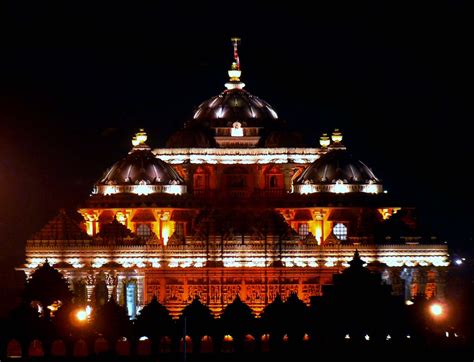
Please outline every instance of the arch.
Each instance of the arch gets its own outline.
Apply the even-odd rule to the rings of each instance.
[[[263,176],[264,174],[265,188],[267,190],[282,190],[285,188],[284,179],[284,175],[280,167],[273,165],[271,165],[264,169]]]
[[[247,334],[244,338],[243,348],[245,352],[254,352],[256,348],[256,342],[255,338],[251,334]]]
[[[192,338],[188,335],[186,335],[186,336],[180,339],[179,350],[179,352],[183,352],[186,351],[186,353],[192,353],[193,349],[193,347]]]
[[[210,186],[210,178],[211,173],[208,168],[203,166],[199,166],[196,170],[193,175],[193,188],[195,192],[202,192],[206,190],[209,190]]]
[[[137,354],[140,356],[150,356],[152,351],[152,346],[151,341],[148,337],[144,336],[140,338],[137,345]]]
[[[95,354],[102,354],[108,352],[109,348],[109,344],[107,340],[103,337],[101,336],[96,339],[94,343],[94,350]]]
[[[206,335],[201,338],[201,342],[200,351],[202,353],[212,353],[214,350],[213,340],[211,336]]]
[[[264,352],[269,352],[270,350],[270,334],[266,333],[261,336],[261,351]]]
[[[51,355],[55,357],[64,357],[66,354],[66,346],[63,340],[59,339],[54,341],[53,342],[51,346]]]
[[[22,356],[22,351],[21,344],[16,339],[12,339],[8,341],[6,352],[6,357],[9,358],[21,358]]]
[[[225,335],[223,338],[222,346],[222,350],[220,350],[224,353],[230,353],[234,352],[234,340],[232,336],[230,335]]]
[[[170,337],[168,336],[164,336],[160,339],[159,346],[159,352],[162,353],[170,353],[171,351],[172,341]]]
[[[130,356],[130,349],[131,351],[130,343],[126,337],[122,337],[117,340],[115,347],[116,354],[119,356]]]
[[[73,348],[73,356],[76,357],[84,357],[88,356],[89,352],[88,353],[88,348],[87,343],[82,339],[80,339],[76,341]]]
[[[35,340],[32,340],[29,346],[28,355],[30,357],[43,357],[44,355],[44,351],[43,346],[41,341],[37,339],[33,339]]]

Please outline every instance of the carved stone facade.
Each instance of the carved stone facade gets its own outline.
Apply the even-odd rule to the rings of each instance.
[[[65,274],[76,294],[76,301],[96,307],[112,297],[127,307],[132,318],[154,295],[176,316],[194,297],[199,297],[217,314],[238,295],[257,313],[280,293],[283,299],[294,292],[306,303],[311,295],[320,295],[323,285],[331,283],[333,274],[345,268],[357,249],[369,267],[381,271],[384,282],[392,285],[394,293],[403,294],[408,299],[417,294],[443,297],[443,270],[448,264],[447,245],[419,236],[413,209],[404,207],[384,193],[382,183],[365,164],[351,156],[343,145],[341,131],[335,130],[330,138],[323,134],[320,148],[304,146],[298,134],[288,132],[275,110],[266,102],[248,93],[240,79],[240,69],[233,67],[227,90],[203,103],[185,127],[170,138],[166,148],[151,149],[146,143],[147,135],[142,129],[132,140],[133,148],[124,158],[109,168],[94,186],[92,195],[78,208],[79,219],[60,213],[27,242],[25,264],[21,269],[28,275],[46,259]]]

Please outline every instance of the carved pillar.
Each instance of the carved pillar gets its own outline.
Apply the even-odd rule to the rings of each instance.
[[[143,306],[145,303],[146,298],[145,295],[145,290],[144,286],[145,282],[145,276],[143,275],[138,275],[137,278],[137,296],[138,306]]]
[[[166,281],[164,277],[161,277],[160,280],[160,287],[159,300],[161,304],[165,304],[166,302]]]
[[[87,298],[87,302],[89,305],[93,304],[94,300],[93,299],[93,294],[96,282],[96,279],[94,274],[93,273],[86,275],[86,288]]]
[[[114,292],[116,285],[116,277],[111,273],[107,273],[109,274],[106,274],[105,278],[108,294],[108,300],[113,299],[116,301],[116,296]]]
[[[413,277],[413,272],[411,268],[403,268],[400,274],[400,278],[404,280],[404,296],[405,300],[411,300],[412,298],[411,289]]]
[[[292,180],[293,172],[291,166],[288,164],[284,164],[282,167],[283,174],[284,178],[285,191],[292,191]]]
[[[427,278],[426,271],[420,267],[417,268],[418,280],[418,294],[423,295],[425,295],[426,285],[426,280]]]
[[[247,299],[247,289],[245,279],[246,278],[242,277],[241,288],[240,287],[241,291],[240,294],[241,300],[245,302]]]
[[[117,280],[116,293],[116,300],[119,304],[123,305],[125,300],[124,279],[125,280],[126,277],[122,275],[118,275],[116,279]]]
[[[186,277],[184,277],[183,280],[183,296],[182,300],[185,302],[189,301],[188,300],[189,294],[189,289],[188,282]]]
[[[435,296],[440,300],[444,300],[445,298],[446,275],[446,269],[437,269],[436,271],[435,284],[436,285]]]

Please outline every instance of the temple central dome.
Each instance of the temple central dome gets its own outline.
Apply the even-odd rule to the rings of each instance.
[[[193,121],[198,123],[206,127],[226,127],[236,122],[240,122],[243,126],[250,127],[263,127],[268,123],[279,119],[275,110],[265,101],[240,88],[226,89],[220,94],[202,103],[197,109],[194,114]]]
[[[185,123],[185,128],[175,133],[168,139],[167,146],[180,148],[207,147],[293,147],[302,145],[302,137],[290,134],[284,135],[285,123],[281,120],[273,107],[268,103],[244,89],[245,85],[240,79],[241,75],[240,62],[237,50],[239,39],[233,38],[234,50],[234,61],[228,73],[229,81],[225,84],[226,90],[200,104],[194,112],[192,119]]]

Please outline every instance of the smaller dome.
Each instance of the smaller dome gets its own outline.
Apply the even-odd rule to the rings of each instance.
[[[340,144],[337,148],[331,149],[307,168],[296,181],[295,186],[295,192],[300,193],[329,192],[340,193],[355,192],[378,193],[382,192],[382,185],[380,181],[366,164],[355,158]]]
[[[127,156],[113,165],[96,184],[95,193],[107,195],[118,193],[133,193],[143,195],[162,192],[167,193],[180,194],[186,192],[186,187],[184,181],[170,165],[155,156],[152,152],[150,147],[144,143],[146,140],[146,135],[142,130],[131,140],[134,146]]]

